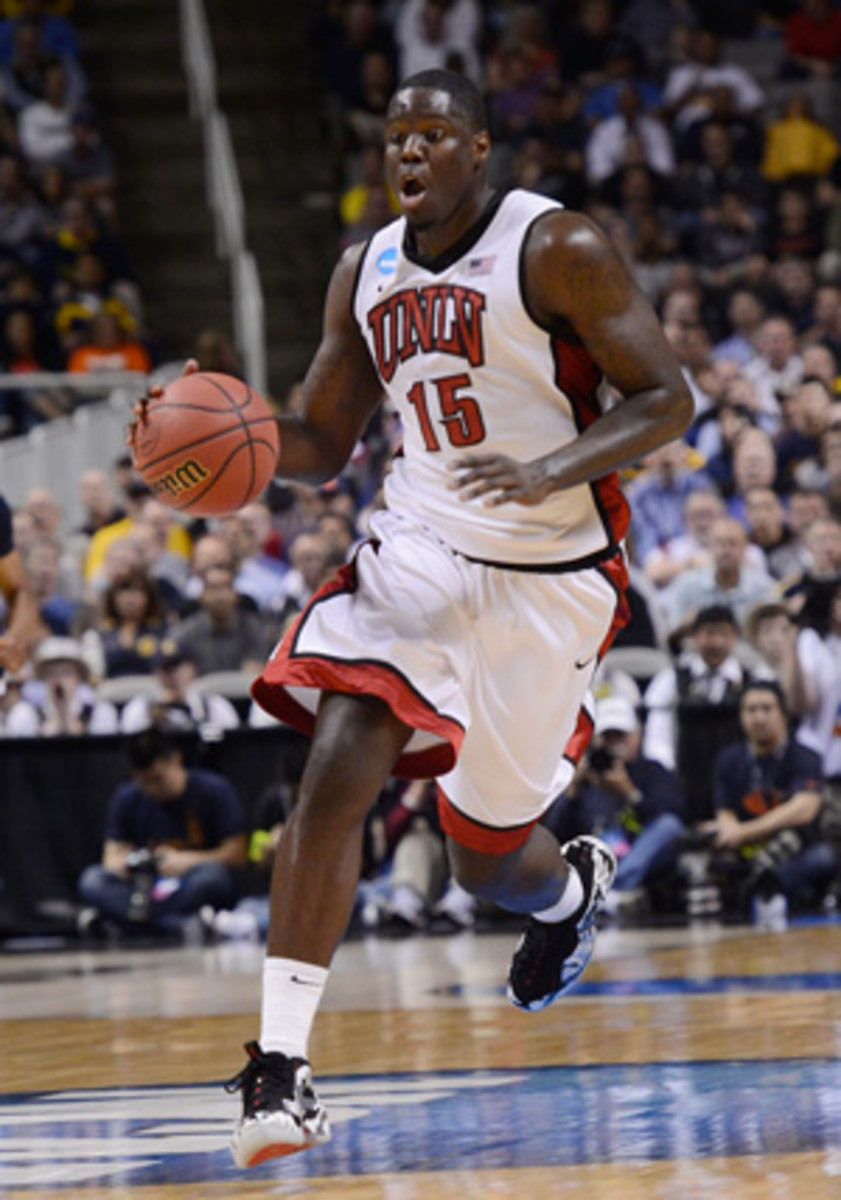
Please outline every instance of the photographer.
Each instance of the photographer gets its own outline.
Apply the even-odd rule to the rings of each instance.
[[[596,834],[608,842],[619,860],[617,875],[606,906],[607,913],[626,914],[646,906],[648,885],[676,864],[678,848],[685,831],[683,789],[676,773],[640,755],[642,729],[634,706],[626,697],[610,696],[599,701],[596,707],[594,740],[570,789],[551,809],[546,823],[561,841],[581,833]]]
[[[789,739],[785,701],[779,685],[772,681],[754,681],[743,688],[739,711],[743,740],[720,751],[714,766],[716,817],[698,828],[710,839],[719,871],[735,888],[734,902],[744,904],[758,900],[753,909],[760,924],[773,913],[783,916],[787,902],[794,900],[809,904],[819,899],[838,868],[837,855],[833,847],[819,838],[818,821],[821,811],[821,763],[817,754],[797,741]]]
[[[185,767],[182,753],[172,736],[153,727],[134,736],[128,743],[133,779],[117,787],[109,806],[102,863],[86,869],[79,882],[80,895],[89,907],[80,917],[80,929],[94,931],[103,917],[121,928],[163,933],[182,933],[185,919],[207,905],[215,909],[233,907],[238,897],[237,869],[246,864],[245,817],[231,783],[213,772]]]

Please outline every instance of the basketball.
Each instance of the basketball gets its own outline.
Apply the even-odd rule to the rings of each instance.
[[[136,469],[158,498],[173,509],[195,516],[224,515],[235,511],[260,495],[274,475],[281,442],[275,416],[268,402],[243,381],[221,373],[205,372],[183,376],[164,386],[163,394],[148,401],[145,420],[137,420],[132,428],[131,443]]]

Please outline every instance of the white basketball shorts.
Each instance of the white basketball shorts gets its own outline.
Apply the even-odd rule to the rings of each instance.
[[[414,731],[393,773],[408,778],[437,778],[442,826],[452,838],[475,849],[501,853],[524,843],[534,823],[569,782],[593,725],[583,706],[594,671],[624,613],[625,564],[620,553],[594,566],[549,571],[492,566],[471,560],[451,550],[424,527],[387,513],[377,515],[376,539],[362,544],[353,562],[319,590],[283,638],[253,688],[254,697],[270,714],[311,735],[321,691],[377,695]]]

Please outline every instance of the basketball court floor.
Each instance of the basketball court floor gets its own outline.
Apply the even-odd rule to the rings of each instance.
[[[331,1144],[241,1174],[232,1166],[226,1143],[239,1103],[220,1086],[243,1066],[242,1042],[256,1035],[262,948],[242,943],[168,949],[5,953],[0,962],[0,1196],[17,1200],[166,1200],[265,1197],[340,1197],[349,1200],[549,1200],[825,1200],[841,1194],[841,925],[828,921],[771,933],[715,926],[601,933],[594,962],[576,993],[539,1014],[520,1013],[506,1002],[501,986],[516,934],[472,934],[392,940],[371,937],[342,946],[311,1047],[319,1090],[329,1104],[335,1130]]]

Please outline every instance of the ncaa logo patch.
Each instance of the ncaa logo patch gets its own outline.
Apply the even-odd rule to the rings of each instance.
[[[397,259],[397,252],[396,248],[392,247],[381,252],[377,260],[376,265],[379,272],[384,275],[390,275],[394,273],[396,269]]]

